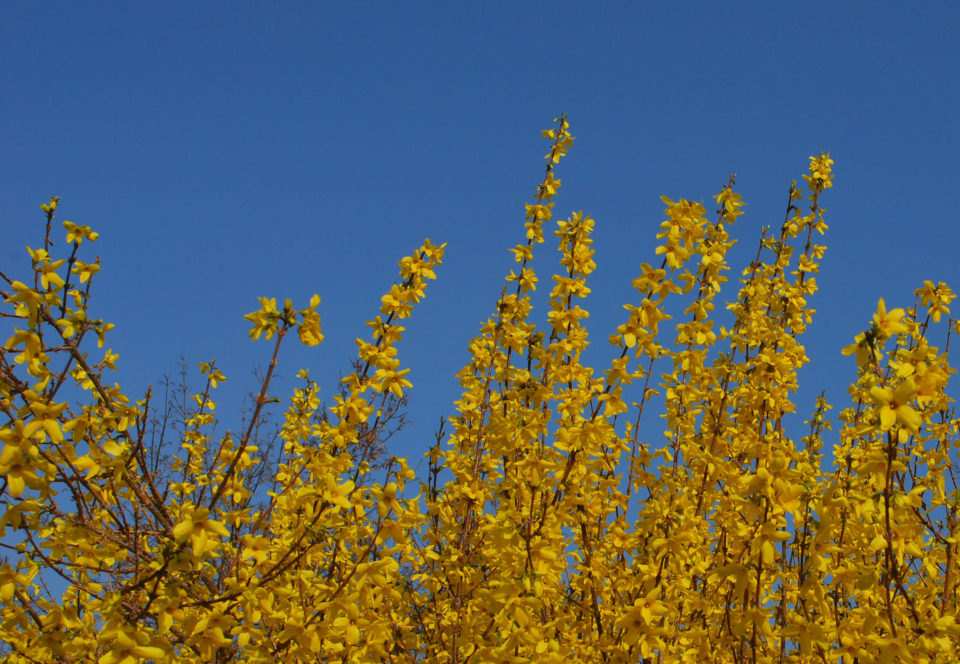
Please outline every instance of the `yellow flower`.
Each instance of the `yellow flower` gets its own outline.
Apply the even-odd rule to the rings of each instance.
[[[891,311],[887,312],[883,298],[879,298],[877,313],[873,315],[874,330],[876,330],[879,339],[884,340],[894,335],[904,333],[908,331],[908,327],[901,322],[905,314],[903,308],[898,308]]]
[[[298,334],[301,341],[304,345],[311,346],[319,345],[323,341],[324,337],[321,331],[319,314],[311,310],[305,310],[300,313],[303,320],[298,329]]]
[[[200,508],[188,516],[173,528],[173,536],[179,544],[189,538],[195,554],[200,556],[217,548],[219,541],[209,536],[229,537],[229,533],[223,525],[217,521],[207,518],[210,511],[206,508]]]
[[[79,276],[81,284],[85,283],[93,275],[99,272],[100,268],[99,264],[95,263],[87,263],[80,261],[75,261],[74,266],[71,271]]]
[[[657,587],[645,596],[634,601],[633,605],[627,608],[625,612],[617,621],[616,626],[624,631],[624,642],[634,644],[655,632],[655,628],[652,624],[653,618],[666,614],[668,610],[659,600],[661,589]]]
[[[947,305],[956,297],[948,286],[942,282],[935,284],[928,280],[923,282],[923,287],[914,292],[920,296],[922,305],[929,307],[929,314],[935,323],[939,323],[941,318],[941,314],[949,314],[950,310]]]
[[[803,178],[807,182],[810,189],[816,192],[821,192],[825,189],[832,187],[832,166],[835,162],[830,158],[829,153],[821,153],[818,157],[810,157],[809,175],[804,175]]]
[[[847,356],[855,353],[858,366],[863,368],[871,357],[879,361],[882,356],[880,349],[885,341],[891,336],[907,332],[909,328],[901,321],[906,314],[901,307],[888,312],[886,308],[884,300],[880,298],[878,304],[877,312],[874,314],[871,329],[855,335],[855,343],[842,348],[842,354]]]
[[[880,423],[882,431],[888,431],[896,421],[905,426],[913,432],[917,431],[922,423],[922,415],[908,405],[913,399],[917,391],[916,386],[912,380],[908,378],[896,390],[875,386],[870,390],[870,394],[880,408]]]
[[[89,226],[79,225],[69,221],[63,221],[63,227],[67,230],[66,241],[69,243],[75,243],[79,245],[83,239],[88,239],[95,242],[99,237],[98,233],[92,230]]]
[[[260,310],[244,315],[244,318],[254,324],[249,332],[249,336],[256,341],[262,334],[266,334],[266,339],[270,339],[277,330],[280,315],[276,307],[276,298],[264,298],[259,298],[262,307]]]
[[[138,632],[129,626],[114,623],[109,625],[100,632],[99,638],[109,650],[98,659],[98,664],[134,664],[145,659],[152,659],[159,662],[167,661],[166,653],[162,648],[148,645],[149,641],[147,635],[142,632]]]
[[[332,621],[332,627],[341,633],[344,641],[350,645],[356,645],[360,640],[361,632],[360,627],[365,621],[361,621],[359,608],[354,604],[348,604],[345,608],[346,615],[341,614]]]
[[[18,588],[24,587],[28,584],[28,580],[26,576],[18,572],[9,565],[5,563],[0,569],[0,600],[6,602],[10,602]]]

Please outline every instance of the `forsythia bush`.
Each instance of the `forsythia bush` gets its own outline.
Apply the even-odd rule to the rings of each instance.
[[[812,157],[805,188],[791,185],[785,219],[776,232],[763,231],[755,259],[741,272],[737,297],[721,301],[732,225],[743,211],[732,177],[716,196],[715,214],[696,202],[667,200],[653,264],[642,264],[623,322],[609,338],[612,360],[601,372],[583,364],[594,220],[579,212],[555,224],[560,257],[544,326],[533,323],[531,293],[539,283],[532,266],[560,186],[554,169],[574,141],[564,117],[549,131],[546,173],[526,211],[525,240],[512,250],[516,263],[490,317],[470,343],[456,413],[429,453],[429,474],[419,480],[401,458],[376,468],[364,444],[382,435],[388,409],[411,385],[395,354],[404,326],[445,252],[429,241],[400,263],[400,279],[386,294],[336,402],[324,408],[306,371],[288,405],[273,453],[255,444],[280,347],[292,332],[307,346],[322,342],[317,296],[303,308],[262,297],[249,334],[272,343],[271,362],[241,430],[214,435],[214,390],[224,377],[212,362],[199,365],[207,383],[177,428],[151,429],[151,392],[137,401],[108,380],[118,356],[103,347],[111,325],[95,316],[89,297],[100,263],[79,260],[97,232],[65,221],[67,254],[53,256],[56,197],[43,207],[47,230],[41,247],[29,250],[34,272],[18,279],[0,270],[6,337],[0,365],[0,503],[0,633],[7,662],[451,662],[751,662],[960,662],[958,611],[958,420],[947,396],[951,290],[944,284],[924,283],[912,308],[887,309],[882,300],[872,321],[848,349],[852,400],[831,425],[823,396],[797,441],[788,434],[798,371],[809,359],[799,338],[811,321],[810,298],[825,247],[814,242],[826,229],[821,199],[832,184],[832,159]],[[642,416],[664,417],[662,437],[641,437]]]

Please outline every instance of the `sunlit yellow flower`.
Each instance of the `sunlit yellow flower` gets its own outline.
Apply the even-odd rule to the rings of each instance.
[[[202,556],[208,552],[215,550],[219,543],[215,537],[229,537],[229,532],[220,522],[208,518],[210,511],[206,508],[200,508],[188,515],[173,528],[173,535],[177,542],[182,542],[190,538],[195,555]]]
[[[901,322],[905,315],[904,309],[900,308],[887,312],[884,300],[880,298],[877,311],[873,317],[873,327],[877,332],[878,336],[881,340],[886,339],[894,335],[907,332],[908,328]]]
[[[879,408],[881,430],[888,431],[897,421],[915,433],[922,424],[922,415],[909,406],[917,392],[916,386],[912,380],[908,378],[899,385],[896,390],[876,386],[870,389],[870,393]]]
[[[636,643],[646,636],[655,632],[653,623],[655,618],[667,614],[668,610],[659,600],[661,588],[657,587],[645,596],[635,600],[632,606],[628,607],[615,623],[617,627],[624,630],[624,641],[631,644]]]

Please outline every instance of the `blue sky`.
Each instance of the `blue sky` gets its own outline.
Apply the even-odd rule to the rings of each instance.
[[[590,326],[599,369],[607,366],[607,336],[621,320],[641,262],[653,262],[654,235],[662,216],[661,195],[707,201],[734,171],[748,211],[732,230],[741,241],[731,258],[734,276],[755,250],[761,226],[781,223],[789,183],[805,172],[809,155],[828,150],[836,161],[835,187],[827,194],[828,248],[813,305],[819,312],[805,340],[812,363],[800,373],[799,411],[806,414],[820,389],[839,407],[856,366],[839,352],[868,321],[880,296],[891,306],[908,306],[924,278],[960,287],[960,229],[953,204],[959,176],[960,6],[954,3],[270,3],[3,3],[0,15],[0,266],[22,276],[29,267],[24,246],[42,238],[40,203],[59,194],[64,218],[96,228],[103,270],[94,289],[96,314],[118,324],[108,344],[120,354],[121,381],[132,396],[174,369],[182,354],[191,365],[215,357],[228,377],[219,408],[225,426],[234,429],[240,394],[255,388],[252,370],[267,363],[269,347],[249,342],[243,314],[257,308],[256,296],[291,297],[301,304],[318,291],[326,343],[315,349],[284,347],[280,372],[288,379],[307,366],[330,398],[384,292],[396,277],[396,262],[427,238],[449,243],[445,263],[411,321],[399,357],[412,371],[411,427],[392,442],[394,452],[418,460],[459,393],[453,375],[466,360],[466,343],[490,312],[512,259],[507,249],[522,240],[523,208],[542,177],[543,128],[565,111],[578,141],[557,171],[564,184],[556,203],[559,218],[581,208],[597,220]],[[554,258],[548,243],[534,263],[547,290]]]

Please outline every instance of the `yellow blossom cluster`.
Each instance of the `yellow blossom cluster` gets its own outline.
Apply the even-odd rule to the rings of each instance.
[[[11,663],[263,662],[496,663],[943,663],[960,661],[958,490],[959,421],[947,392],[953,292],[944,283],[924,282],[912,307],[888,309],[882,299],[868,328],[848,346],[851,400],[833,423],[823,394],[796,440],[798,372],[809,360],[801,339],[816,312],[809,306],[825,247],[814,241],[827,230],[821,198],[833,184],[833,160],[825,153],[811,159],[804,189],[793,183],[778,232],[765,227],[753,261],[740,272],[737,293],[720,301],[728,281],[731,228],[745,208],[731,175],[710,204],[666,198],[652,264],[642,263],[621,323],[609,335],[610,365],[598,371],[586,364],[589,278],[596,268],[592,216],[578,211],[554,224],[558,259],[544,316],[535,316],[533,294],[541,282],[532,265],[562,183],[554,172],[574,141],[563,115],[543,134],[549,145],[544,176],[526,210],[523,241],[511,250],[515,263],[489,317],[468,345],[469,361],[458,374],[460,393],[419,478],[402,458],[377,463],[377,448],[412,382],[397,355],[404,327],[442,260],[445,246],[429,242],[399,262],[399,281],[387,290],[332,404],[321,404],[318,385],[302,370],[273,442],[260,434],[282,345],[291,330],[308,347],[323,342],[318,295],[303,308],[265,296],[248,319],[250,338],[271,341],[268,368],[240,427],[217,434],[215,390],[226,379],[214,361],[199,363],[205,386],[182,408],[179,424],[157,434],[153,392],[134,400],[109,379],[119,357],[104,344],[112,325],[94,316],[89,297],[101,263],[80,261],[80,251],[99,238],[89,227],[65,221],[67,253],[54,257],[50,231],[60,200],[41,205],[48,225],[41,246],[28,249],[33,273],[19,281],[0,269],[5,329],[0,377],[0,653]]]

